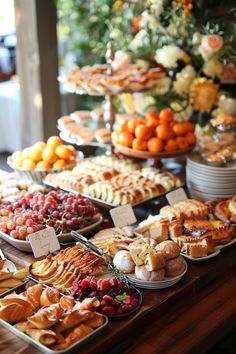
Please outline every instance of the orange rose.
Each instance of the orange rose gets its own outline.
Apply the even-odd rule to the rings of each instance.
[[[219,51],[223,45],[223,39],[221,36],[217,35],[206,35],[208,36],[203,36],[202,39],[201,44],[199,48],[199,52],[200,52],[204,59],[208,59],[212,54]]]

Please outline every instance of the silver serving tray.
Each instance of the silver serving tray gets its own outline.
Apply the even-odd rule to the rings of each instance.
[[[76,194],[80,193],[83,197],[89,199],[94,202],[94,204],[103,208],[109,210],[113,208],[119,207],[121,205],[115,205],[102,200],[92,196],[79,192],[70,189],[65,187],[61,187],[49,182],[43,180],[43,184],[49,187],[55,188],[59,188],[64,191],[71,193]],[[152,197],[144,199],[136,203],[130,205],[133,207],[140,206],[145,203],[150,201],[161,197],[166,195],[166,194],[175,190],[179,188],[184,187],[185,183],[182,183],[181,185],[168,191],[166,191],[162,193],[154,195]]]
[[[36,348],[42,352],[47,354],[68,353],[73,352],[77,349],[78,349],[83,345],[91,340],[95,337],[100,334],[107,325],[108,323],[108,319],[106,315],[101,314],[104,318],[104,324],[80,340],[76,342],[70,346],[66,349],[56,351],[49,348],[38,342],[26,334],[22,332],[7,322],[1,319],[0,320],[0,324],[7,329],[17,336],[22,339],[26,342],[32,345]],[[17,293],[21,292],[21,290],[25,290],[26,287],[26,283],[21,285],[21,289],[17,289]],[[34,280],[33,281],[34,283],[38,283]]]

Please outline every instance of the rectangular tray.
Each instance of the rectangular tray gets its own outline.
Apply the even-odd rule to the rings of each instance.
[[[75,352],[75,350],[80,348],[80,347],[88,342],[101,333],[108,323],[108,318],[104,315],[100,314],[104,317],[104,324],[92,332],[66,349],[57,351],[51,349],[38,342],[24,333],[19,330],[12,325],[5,321],[1,319],[0,320],[0,324],[17,336],[22,339],[26,342],[32,345],[39,350],[44,353],[49,354],[59,354],[66,353]],[[24,284],[24,288],[22,289],[18,289],[17,293],[21,292],[20,291],[20,290],[24,290],[26,284]],[[33,281],[34,283],[38,283],[34,280]],[[21,286],[22,287],[23,283]]]
[[[15,287],[11,288],[3,293],[1,295],[0,293],[0,298],[2,298],[7,295],[11,293],[12,292],[19,292],[24,291],[25,288],[27,283],[28,283],[30,279],[27,277],[23,280],[22,284],[19,285]]]
[[[43,180],[43,184],[44,184],[49,187],[55,188],[59,188],[64,191],[75,194],[79,193],[85,198],[89,199],[94,202],[94,204],[103,208],[109,210],[113,208],[119,207],[121,205],[115,205],[111,203],[108,203],[102,200],[92,196],[64,187],[59,187],[55,185],[52,183],[47,182]],[[182,183],[181,185],[169,191],[164,192],[153,196],[149,198],[144,199],[141,201],[137,203],[131,204],[132,207],[135,207],[143,205],[143,204],[152,200],[160,198],[164,196],[168,193],[173,191],[179,188],[184,187],[185,183]]]

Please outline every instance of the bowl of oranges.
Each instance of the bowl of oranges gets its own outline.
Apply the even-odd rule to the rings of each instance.
[[[24,149],[24,150],[15,152],[10,156],[8,157],[7,162],[10,167],[22,177],[33,180],[40,183],[45,178],[48,173],[57,172],[67,169],[72,169],[76,164],[76,157],[77,153],[75,148],[71,145],[64,145],[62,140],[57,136],[52,136],[45,142],[41,141],[36,143],[32,146]]]
[[[188,121],[181,123],[175,120],[173,112],[168,109],[162,109],[159,114],[153,112],[149,112],[144,119],[137,118],[132,118],[127,120],[118,127],[117,130],[112,133],[112,141],[117,151],[127,156],[146,159],[147,158],[161,158],[174,157],[191,151],[194,147],[196,143],[196,137],[194,133],[195,129],[195,125]]]

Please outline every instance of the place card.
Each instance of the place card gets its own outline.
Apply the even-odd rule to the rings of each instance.
[[[60,249],[60,245],[54,229],[54,228],[50,227],[39,231],[32,234],[28,236],[29,241],[31,245],[33,252],[35,258],[48,255],[50,253]]]
[[[115,226],[116,227],[120,227],[120,228],[134,224],[137,220],[131,205],[128,204],[128,205],[121,206],[110,210],[110,214],[112,219]]]
[[[183,188],[179,188],[175,190],[166,194],[166,197],[170,205],[172,206],[179,202],[189,199],[185,192]]]

